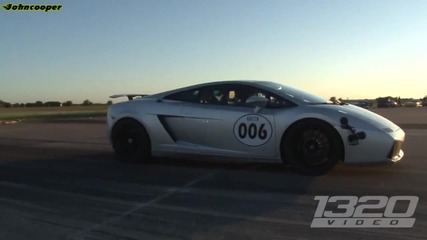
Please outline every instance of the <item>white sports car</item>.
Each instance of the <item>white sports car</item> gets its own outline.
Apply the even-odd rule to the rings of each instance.
[[[303,174],[318,175],[328,172],[340,161],[347,163],[367,163],[396,162],[404,156],[401,147],[405,137],[404,131],[390,121],[370,111],[353,105],[340,103],[331,103],[321,98],[281,84],[265,81],[221,81],[191,86],[152,95],[134,94],[123,94],[111,96],[113,98],[125,96],[132,100],[111,105],[108,111],[108,129],[110,142],[119,160],[127,162],[141,162],[149,160],[151,156],[175,156],[184,157],[195,156],[234,157],[242,159],[269,161],[278,161],[288,163],[297,171]]]

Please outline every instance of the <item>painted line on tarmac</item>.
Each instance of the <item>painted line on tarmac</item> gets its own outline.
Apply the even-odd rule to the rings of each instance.
[[[179,212],[183,212],[187,213],[203,215],[214,217],[232,218],[240,220],[250,221],[254,221],[268,223],[289,224],[306,226],[308,222],[304,221],[294,220],[274,218],[261,216],[249,216],[241,214],[231,213],[222,212],[213,210],[202,210],[191,208],[186,207],[174,206],[158,204],[151,204],[150,208]],[[298,215],[298,213],[294,212],[295,215]],[[307,214],[311,214],[308,211]]]
[[[7,133],[16,132],[20,132],[33,129],[35,128],[31,127],[20,127],[14,126],[12,127],[12,125],[9,127],[11,127],[13,128],[9,128],[6,126],[5,126],[1,128],[0,129],[0,133]]]
[[[124,200],[118,199],[114,199],[114,200],[102,197],[90,196],[83,194],[74,192],[70,192],[62,190],[56,189],[50,189],[38,186],[30,185],[19,183],[3,181],[0,181],[0,186],[11,187],[16,188],[14,189],[19,189],[31,191],[44,192],[50,194],[55,194],[69,197],[72,199],[78,198],[90,200],[94,201],[105,202],[111,204],[115,204],[128,205],[132,205],[132,202]]]
[[[84,235],[92,231],[93,230],[101,228],[107,225],[120,220],[125,217],[139,210],[154,204],[178,192],[183,189],[185,190],[195,184],[205,180],[211,177],[216,174],[220,170],[217,170],[210,173],[206,174],[187,183],[182,186],[178,189],[169,191],[149,201],[140,203],[133,208],[129,210],[118,216],[107,219],[101,223],[92,226],[86,229],[84,229],[70,236],[68,239],[73,240],[81,239],[85,239]]]

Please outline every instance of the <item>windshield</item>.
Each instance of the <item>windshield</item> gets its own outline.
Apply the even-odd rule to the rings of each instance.
[[[266,87],[271,91],[277,94],[287,98],[292,101],[292,100],[309,104],[323,104],[329,102],[325,99],[317,96],[300,90],[277,83],[271,82],[261,82],[260,84]]]

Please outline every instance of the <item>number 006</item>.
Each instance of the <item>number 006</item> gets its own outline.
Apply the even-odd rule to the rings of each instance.
[[[367,217],[372,217],[376,218],[385,217],[400,218],[411,217],[415,212],[419,197],[415,196],[394,196],[390,197],[384,196],[365,196],[361,197],[353,196],[315,196],[314,200],[319,201],[314,217],[325,217],[329,218],[348,217],[354,217],[358,218]],[[408,204],[405,212],[394,213],[395,206],[398,201],[404,201]],[[328,203],[335,203],[339,201],[336,207],[340,212],[324,211]],[[385,207],[384,213],[367,213],[363,211],[366,209],[381,209]]]

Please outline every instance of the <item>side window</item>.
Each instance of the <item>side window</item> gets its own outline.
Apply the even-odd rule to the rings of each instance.
[[[257,94],[254,88],[249,87],[245,86],[237,85],[232,87],[231,87],[229,91],[228,92],[228,105],[239,106],[246,106],[246,101],[250,96],[254,96],[257,95]]]
[[[233,84],[234,85],[220,85],[204,87],[180,92],[169,95],[164,98],[166,99],[187,102],[203,104],[224,105],[229,106],[233,106],[246,107],[246,101],[249,97],[254,96],[259,96],[267,98],[270,101],[266,108],[281,108],[285,107],[294,106],[294,104],[276,95],[264,90],[249,86]]]
[[[187,102],[204,104],[227,105],[228,92],[224,90],[221,86],[210,86],[208,87],[204,87],[176,93],[166,96],[165,99],[172,100]]]
[[[202,104],[208,104],[223,105],[227,105],[228,93],[227,91],[220,87],[208,87],[204,88],[201,88],[199,94],[198,98],[198,102]]]
[[[269,101],[267,108],[281,108],[286,107],[293,106],[294,104],[276,95],[264,90],[253,87],[245,86],[236,86],[229,92],[230,97],[228,103],[229,105],[240,106],[246,106],[246,101],[249,97],[254,96],[258,96],[267,98]]]
[[[165,99],[172,100],[187,102],[192,102],[196,103],[198,101],[199,91],[200,90],[187,90],[189,91],[185,91],[172,94],[165,97]]]
[[[290,102],[286,101],[282,98],[277,97],[270,95],[269,98],[270,101],[268,107],[271,108],[280,108],[294,106],[294,104]]]

